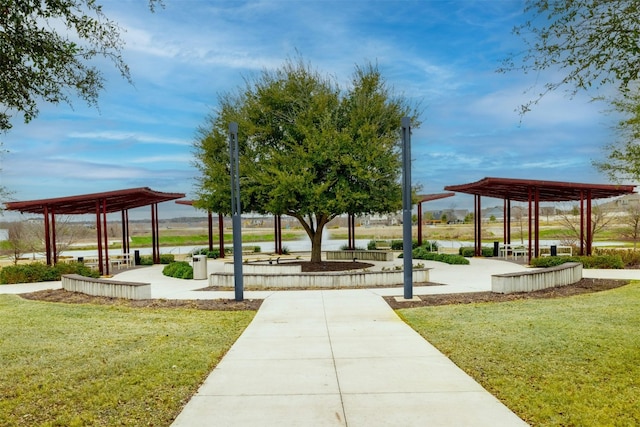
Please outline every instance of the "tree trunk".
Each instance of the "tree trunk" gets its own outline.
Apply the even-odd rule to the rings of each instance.
[[[311,262],[322,262],[322,232],[324,225],[317,227],[315,233],[311,237],[312,250],[311,251]]]

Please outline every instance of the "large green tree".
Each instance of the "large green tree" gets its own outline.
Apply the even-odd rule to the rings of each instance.
[[[195,152],[201,174],[197,184],[200,207],[229,212],[230,199],[229,192],[227,130],[229,121],[239,122],[241,189],[244,210],[276,214],[284,214],[297,218],[312,242],[311,262],[321,261],[322,232],[327,223],[337,216],[346,213],[356,214],[393,212],[401,208],[401,189],[400,185],[401,161],[399,147],[401,117],[412,117],[414,127],[419,126],[417,108],[390,90],[377,67],[371,65],[357,67],[348,88],[342,90],[335,80],[316,71],[301,60],[287,62],[277,70],[263,72],[255,80],[247,80],[246,85],[236,93],[222,95],[218,110],[208,118],[206,126],[201,129],[195,144]]]
[[[524,10],[527,21],[514,29],[514,33],[522,37],[526,44],[525,52],[511,55],[505,62],[502,71],[520,70],[529,73],[540,73],[546,71],[552,80],[547,81],[528,103],[521,106],[521,113],[526,113],[547,93],[564,87],[572,96],[582,91],[589,93],[593,98],[606,100],[625,117],[619,123],[620,137],[618,142],[607,147],[608,159],[595,165],[612,177],[640,179],[640,158],[638,144],[640,132],[640,97],[638,93],[640,53],[640,2],[632,0],[526,0]]]
[[[21,113],[26,123],[37,117],[39,102],[59,103],[68,102],[77,96],[91,105],[95,105],[104,81],[102,72],[90,61],[96,57],[108,58],[126,79],[130,79],[129,70],[121,55],[123,43],[118,25],[104,14],[101,6],[96,0],[3,0],[0,4],[0,133],[12,127],[12,117]],[[162,0],[149,0],[150,9],[162,4]]]

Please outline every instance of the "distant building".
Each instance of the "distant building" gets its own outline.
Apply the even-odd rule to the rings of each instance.
[[[402,223],[402,217],[401,213],[394,213],[396,214],[378,215],[379,214],[371,215],[365,215],[361,221],[362,225],[367,226],[389,226],[398,225]]]
[[[462,223],[469,213],[469,211],[465,209],[445,209],[443,210],[435,210],[426,212],[426,217],[427,217],[435,221],[442,221],[443,217],[445,218],[448,223]]]

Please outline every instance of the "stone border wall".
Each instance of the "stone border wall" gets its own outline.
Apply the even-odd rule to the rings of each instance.
[[[582,279],[582,263],[569,262],[558,266],[528,271],[496,275],[492,275],[492,292],[507,294],[517,292],[529,292],[558,286],[562,286],[578,282]]]
[[[272,268],[270,274],[258,273],[243,273],[243,285],[257,289],[281,288],[294,289],[307,289],[322,288],[337,289],[360,288],[388,286],[402,285],[404,281],[404,274],[403,270],[383,271],[375,271],[371,272],[363,271],[329,272],[315,273],[300,273],[290,274],[280,273],[277,266],[264,266]],[[233,273],[222,272],[224,273],[214,273],[209,276],[209,286],[234,287],[234,277]],[[429,281],[429,269],[413,269],[413,283],[423,283]]]
[[[287,265],[286,263],[278,264],[272,261],[272,265],[267,262],[269,261],[261,261],[257,262],[246,262],[242,264],[243,272],[243,277],[247,274],[300,274],[302,271],[302,266],[298,264],[296,265]],[[224,273],[234,273],[234,265],[231,261],[224,264]]]
[[[92,278],[74,274],[68,274],[61,277],[63,289],[74,292],[79,292],[90,295],[130,299],[151,299],[151,286],[149,283],[131,282],[124,282],[112,280]]]

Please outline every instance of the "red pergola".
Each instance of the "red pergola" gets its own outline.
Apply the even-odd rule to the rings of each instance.
[[[107,213],[122,212],[122,238],[123,252],[129,253],[129,241],[128,210],[131,209],[151,205],[151,211],[153,256],[154,262],[159,263],[160,254],[158,237],[159,233],[157,204],[163,202],[186,197],[181,193],[165,193],[152,190],[146,187],[65,197],[5,203],[5,208],[9,210],[44,215],[46,260],[48,264],[57,263],[55,227],[55,215],[66,215],[95,214],[98,246],[98,266],[101,274],[109,274],[108,238],[107,229]]]
[[[446,186],[445,190],[470,194],[474,194],[475,242],[475,252],[476,256],[481,256],[481,196],[504,199],[504,241],[506,245],[511,243],[510,229],[511,201],[528,202],[529,234],[529,242],[528,257],[539,256],[539,220],[540,202],[580,201],[580,250],[581,254],[591,255],[591,202],[595,199],[607,198],[634,193],[635,186],[629,185],[586,184],[580,183],[487,177],[479,181],[467,184]],[[532,236],[535,240],[532,253]]]
[[[436,193],[438,194],[419,195],[419,200],[417,205],[418,207],[418,246],[422,246],[422,218],[423,214],[422,209],[422,204],[426,202],[446,198],[451,197],[455,195],[455,193]]]

